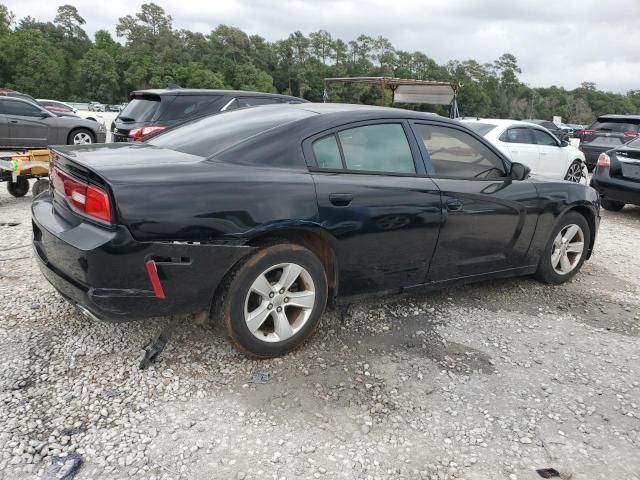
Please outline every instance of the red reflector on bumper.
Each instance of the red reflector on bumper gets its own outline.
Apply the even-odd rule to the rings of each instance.
[[[164,299],[166,298],[163,289],[157,272],[157,268],[156,264],[154,260],[149,260],[145,263],[146,269],[148,274],[153,288],[154,294],[157,298]]]

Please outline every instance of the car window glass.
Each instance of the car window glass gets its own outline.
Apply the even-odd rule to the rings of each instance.
[[[334,135],[330,135],[314,142],[312,147],[317,164],[319,168],[334,169],[342,169],[343,166],[339,149],[336,139]]]
[[[40,117],[42,111],[36,106],[26,102],[8,100],[1,102],[3,106],[3,113],[10,115],[24,116],[35,117]]]
[[[350,170],[398,173],[416,173],[412,153],[404,130],[401,124],[376,124],[353,128],[341,131],[338,134],[344,155],[346,168]]]
[[[162,110],[157,119],[159,121],[166,121],[179,120],[206,114],[209,112],[209,107],[221,97],[218,95],[176,95],[173,101],[167,102],[166,106],[164,104]]]
[[[238,103],[237,99],[234,98],[226,103],[223,107],[224,111],[229,111],[234,110],[238,108]]]
[[[484,136],[491,131],[496,128],[496,124],[492,124],[477,122],[463,122],[465,126],[482,136]]]
[[[419,124],[415,126],[419,137],[424,143],[435,171],[436,176],[442,176],[468,178],[498,178],[504,176],[505,172],[502,160],[486,146],[468,133],[452,128],[429,125]]]
[[[620,133],[629,132],[638,133],[640,125],[632,123],[627,122],[611,121],[597,121],[589,128],[593,130],[606,131]]]
[[[529,133],[529,128],[509,128],[506,132],[504,138],[500,138],[504,141],[510,143],[528,144],[532,144],[533,141]]]
[[[274,97],[241,97],[237,99],[239,107],[247,107],[280,103],[279,99]]]
[[[557,146],[556,140],[548,133],[541,130],[536,129],[532,129],[536,143],[539,145],[553,146]]]

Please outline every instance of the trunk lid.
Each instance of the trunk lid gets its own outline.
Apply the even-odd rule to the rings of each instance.
[[[626,147],[626,148],[617,149],[611,157],[612,163],[610,175],[616,177],[621,177],[629,180],[640,181],[640,150],[638,149]],[[617,165],[613,165],[614,161]]]

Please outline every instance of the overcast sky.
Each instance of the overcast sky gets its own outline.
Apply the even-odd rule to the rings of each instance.
[[[563,86],[571,90],[584,81],[596,82],[598,88],[619,92],[640,88],[640,0],[563,0],[548,2],[537,0],[219,0],[156,0],[174,20],[174,27],[207,33],[221,23],[238,27],[250,34],[258,34],[271,41],[281,39],[297,29],[305,33],[322,29],[328,30],[333,36],[348,41],[362,33],[372,36],[384,35],[399,49],[423,52],[440,63],[453,59],[463,60],[472,58],[482,62],[491,62],[505,52],[514,53],[523,71],[521,79],[531,86]],[[86,30],[91,36],[97,29],[107,29],[114,32],[119,17],[137,12],[141,3],[124,0],[61,0],[0,0],[20,18],[30,15],[40,20],[52,20],[58,5],[69,3],[75,5],[86,20]]]

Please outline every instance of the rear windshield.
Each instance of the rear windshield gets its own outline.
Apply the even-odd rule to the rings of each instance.
[[[496,125],[487,123],[477,122],[463,122],[465,126],[466,126],[475,132],[482,136],[484,136],[496,127]]]
[[[153,119],[161,102],[159,96],[149,96],[147,97],[139,97],[133,98],[120,114],[118,118],[122,121],[127,122],[147,122]]]
[[[627,120],[613,120],[608,119],[601,121],[599,120],[593,123],[589,129],[591,130],[606,131],[618,133],[631,132],[637,133],[639,131],[640,123],[630,122]]]
[[[281,106],[266,106],[236,110],[194,120],[188,123],[172,128],[149,139],[146,143],[159,147],[166,148],[203,157],[209,157],[249,138],[273,128],[315,115],[313,112]]]
[[[637,137],[635,138],[626,144],[626,146],[630,146],[636,148],[640,148],[640,137]]]

